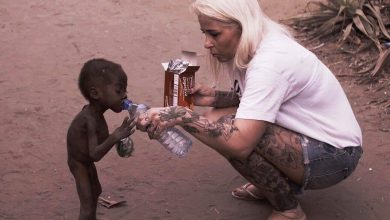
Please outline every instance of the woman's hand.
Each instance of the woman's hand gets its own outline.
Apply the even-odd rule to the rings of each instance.
[[[218,108],[237,107],[239,106],[240,100],[238,96],[235,92],[231,91],[222,91],[216,90],[213,88],[201,85],[195,85],[195,86],[192,90],[191,88],[190,94],[192,94],[194,98],[194,105],[199,106],[206,106]]]
[[[150,139],[156,139],[160,138],[162,132],[168,128],[176,125],[186,113],[186,109],[184,107],[174,106],[170,106],[172,107],[151,108],[145,112],[140,114],[137,120],[137,129],[142,131],[147,132]]]
[[[197,84],[191,89],[190,94],[192,94],[194,98],[194,105],[199,106],[213,106],[213,104],[215,101],[215,89],[212,88],[207,86]]]

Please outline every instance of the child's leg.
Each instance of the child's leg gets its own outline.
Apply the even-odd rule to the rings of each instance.
[[[89,171],[92,185],[92,191],[94,198],[94,202],[96,205],[97,206],[98,199],[100,195],[102,192],[102,188],[99,180],[98,177],[97,171],[95,165],[92,165]]]
[[[90,168],[78,162],[74,162],[73,164],[69,166],[71,171],[74,176],[80,203],[80,211],[79,220],[96,220],[96,209],[95,196],[93,193],[92,185],[92,181],[90,177]]]

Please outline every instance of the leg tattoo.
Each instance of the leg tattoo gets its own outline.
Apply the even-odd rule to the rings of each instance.
[[[303,157],[301,145],[301,135],[284,128],[273,125],[268,126],[260,142],[257,146],[260,152],[266,159],[279,166],[291,169],[303,168]]]
[[[250,182],[256,186],[260,191],[270,202],[276,210],[281,211],[292,209],[297,207],[298,203],[293,191],[290,186],[289,181],[292,181],[285,175],[288,174],[295,173],[295,179],[300,179],[304,172],[303,156],[301,142],[301,135],[284,128],[274,125],[269,125],[266,130],[260,142],[254,150],[245,161],[233,160],[230,161],[234,168]]]
[[[298,202],[294,195],[294,194],[289,185],[286,177],[278,170],[271,164],[263,158],[257,150],[254,150],[244,163],[241,161],[232,159],[230,162],[234,168],[250,182],[256,186],[261,192],[269,201],[274,208],[279,211],[283,211],[295,208],[298,204]]]

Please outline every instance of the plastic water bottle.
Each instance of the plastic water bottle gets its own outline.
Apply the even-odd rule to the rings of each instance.
[[[134,144],[133,140],[129,137],[126,137],[116,144],[116,148],[117,152],[120,157],[126,157],[124,158],[130,157],[134,150]]]
[[[180,157],[181,157],[185,156],[187,152],[188,152],[192,145],[192,142],[190,138],[189,138],[182,132],[178,129],[174,127],[170,127],[165,130],[161,133],[161,137],[157,140],[166,149]],[[138,105],[133,103],[129,100],[124,100],[123,105],[123,109],[127,109],[130,113],[132,116],[132,114],[136,114],[137,116],[147,111],[149,108],[147,105],[143,104],[138,104]]]

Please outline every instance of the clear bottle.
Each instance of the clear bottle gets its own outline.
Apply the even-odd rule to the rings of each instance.
[[[126,158],[131,156],[134,150],[134,144],[133,140],[129,137],[125,137],[127,138],[120,139],[122,140],[116,144],[116,148],[117,152],[120,157],[124,157]]]
[[[161,137],[157,141],[166,148],[166,149],[180,157],[184,157],[191,147],[192,146],[192,142],[190,138],[189,138],[182,132],[178,129],[174,127],[170,127],[161,133]],[[135,114],[137,116],[147,111],[149,108],[148,106],[144,104],[140,104],[138,105],[133,103],[129,100],[124,100],[123,107],[124,109],[128,109],[130,113],[130,115]]]

